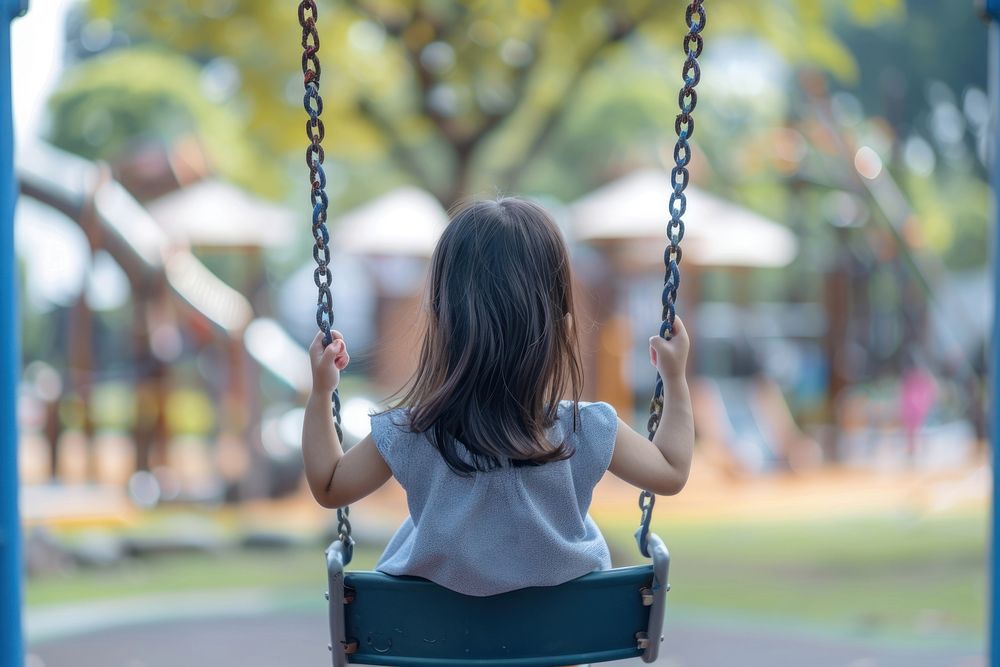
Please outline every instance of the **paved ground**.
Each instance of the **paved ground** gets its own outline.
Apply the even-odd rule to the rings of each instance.
[[[31,646],[27,667],[286,667],[309,667],[329,664],[325,638],[327,631],[323,615],[313,612],[296,612],[257,617],[242,617],[206,620],[178,620],[107,629],[81,635],[46,640]],[[974,649],[891,646],[808,636],[787,637],[778,627],[765,630],[714,626],[701,622],[671,622],[661,661],[656,664],[672,667],[717,667],[735,664],[768,667],[978,667],[986,665]],[[620,666],[644,664],[636,660],[613,663]]]

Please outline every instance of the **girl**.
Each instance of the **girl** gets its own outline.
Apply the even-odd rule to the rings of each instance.
[[[342,507],[369,495],[394,475],[405,490],[410,515],[394,535],[375,568],[390,575],[417,575],[467,595],[486,596],[528,586],[555,585],[611,565],[607,544],[588,513],[593,488],[607,470],[635,486],[666,496],[680,492],[689,476],[694,437],[691,403],[684,372],[690,342],[679,318],[671,342],[657,336],[650,339],[650,359],[664,380],[663,424],[651,442],[624,423],[607,403],[580,403],[582,372],[574,323],[569,258],[559,230],[541,206],[509,196],[495,201],[475,201],[457,212],[444,232],[431,259],[426,325],[417,372],[396,408],[371,416],[372,433],[345,454],[334,430],[330,396],[350,358],[341,333],[324,349],[320,333],[310,347],[314,387],[307,404],[303,432],[304,470],[313,495],[324,508]]]

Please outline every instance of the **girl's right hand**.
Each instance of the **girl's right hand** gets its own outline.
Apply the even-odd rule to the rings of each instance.
[[[663,379],[678,378],[684,378],[690,344],[687,332],[680,317],[675,317],[673,329],[673,337],[669,341],[659,336],[650,337],[650,361]]]
[[[318,332],[311,344],[309,350],[313,379],[313,391],[317,393],[332,393],[339,385],[340,373],[348,364],[350,359],[343,336],[338,330],[331,330],[332,340],[330,344],[324,348],[322,331]]]

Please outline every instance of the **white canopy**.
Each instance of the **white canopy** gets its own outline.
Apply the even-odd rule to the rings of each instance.
[[[755,213],[709,194],[693,186],[687,186],[686,191],[685,235],[682,243],[684,261],[703,266],[730,267],[782,267],[790,263],[797,254],[797,240],[786,228]],[[627,240],[666,239],[669,197],[672,189],[668,172],[650,169],[637,171],[601,187],[571,205],[571,233],[579,240]]]
[[[333,223],[334,246],[350,254],[430,257],[438,240],[448,220],[447,214],[439,202],[426,191],[413,187],[400,187],[337,218]]]
[[[216,180],[205,180],[161,197],[148,204],[147,210],[174,242],[196,246],[240,246],[273,247],[287,246],[294,241],[295,216],[288,209],[254,196],[231,184]]]

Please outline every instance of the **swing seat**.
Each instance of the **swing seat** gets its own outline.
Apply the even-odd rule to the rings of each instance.
[[[433,667],[556,667],[639,657],[648,663],[656,659],[662,637],[670,554],[661,539],[650,532],[647,543],[652,563],[591,573],[557,586],[527,588],[485,597],[463,595],[419,577],[389,575],[365,571],[345,572],[344,544],[337,540],[327,550],[332,665],[342,667],[350,663],[378,665]]]

